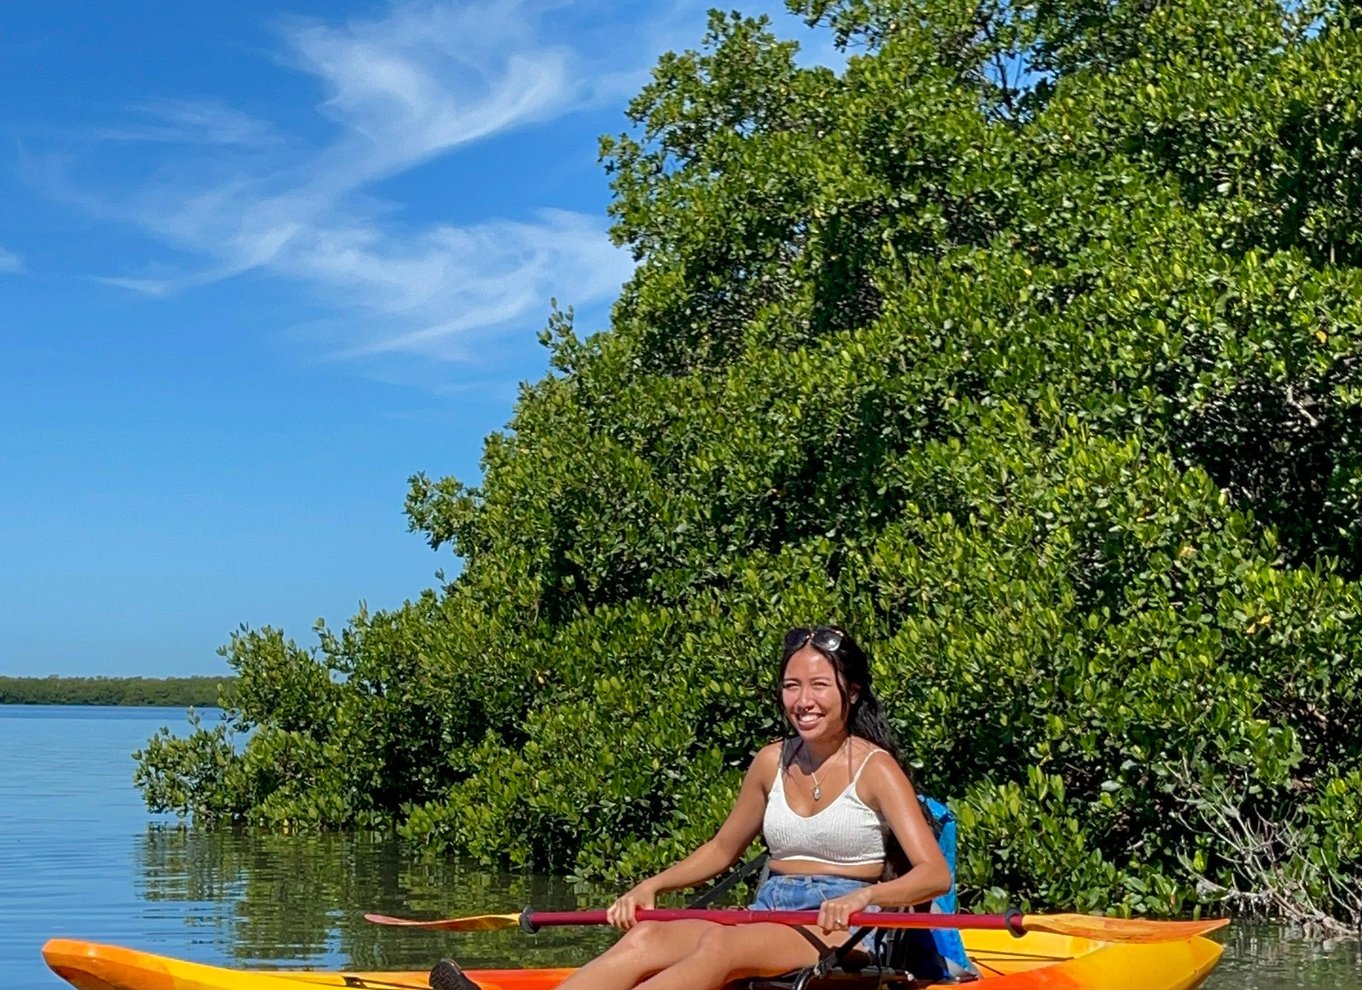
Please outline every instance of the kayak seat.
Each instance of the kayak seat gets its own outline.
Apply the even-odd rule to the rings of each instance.
[[[905,952],[896,950],[904,935],[916,936],[919,940],[926,933],[910,930],[880,931],[875,939],[876,929],[862,928],[848,941],[826,956],[816,965],[775,977],[753,979],[741,984],[746,990],[819,990],[825,988],[873,987],[888,990],[903,990],[959,981],[951,979],[922,980],[902,965]],[[724,899],[744,882],[754,889],[767,877],[768,854],[764,852],[737,866],[714,885],[689,902],[688,906],[696,908],[711,906]]]
[[[751,980],[745,984],[747,990],[813,990],[836,987],[910,988],[971,982],[980,977],[966,956],[958,933],[952,930],[890,929],[862,928],[848,941],[822,958],[816,965],[776,977]],[[923,811],[943,851],[952,874],[952,889],[932,902],[932,909],[949,913],[956,909],[955,872],[956,833],[954,816],[946,805],[932,798],[919,796]],[[750,881],[753,889],[766,879],[768,854],[763,852],[737,867],[691,902],[692,907],[709,906],[733,891],[739,884]]]
[[[923,980],[912,971],[899,964],[902,953],[892,953],[893,942],[904,930],[890,931],[861,928],[845,943],[825,955],[815,965],[774,977],[751,979],[744,984],[746,990],[821,990],[825,988],[881,988],[897,990],[908,990],[956,980]]]

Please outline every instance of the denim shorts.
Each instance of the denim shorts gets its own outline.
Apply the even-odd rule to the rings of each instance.
[[[751,910],[817,910],[823,902],[869,886],[871,882],[829,875],[776,874],[772,873],[761,885],[751,906]]]

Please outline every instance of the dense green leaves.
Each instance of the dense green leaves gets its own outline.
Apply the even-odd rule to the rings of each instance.
[[[846,48],[839,70],[806,67],[762,22],[715,14],[701,49],[665,57],[628,111],[632,131],[602,143],[615,191],[614,235],[639,261],[605,331],[579,337],[569,311],[554,311],[544,336],[553,372],[523,390],[507,429],[487,439],[480,485],[416,476],[406,506],[413,527],[464,560],[458,578],[391,613],[362,614],[307,652],[272,630],[240,632],[225,651],[239,678],[233,715],[248,741],[208,734],[152,740],[141,765],[149,801],[208,819],[342,827],[394,823],[412,840],[478,857],[615,878],[648,871],[700,841],[718,824],[752,750],[782,730],[770,695],[776,646],[786,625],[837,618],[870,645],[880,689],[923,787],[956,803],[964,828],[961,876],[966,901],[1172,914],[1221,897],[1236,907],[1358,922],[1362,853],[1355,796],[1362,767],[1362,529],[1361,215],[1357,179],[1362,41],[1345,10],[1254,1],[1142,3],[832,0],[791,4]]]

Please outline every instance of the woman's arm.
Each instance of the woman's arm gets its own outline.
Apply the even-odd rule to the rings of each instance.
[[[636,911],[641,908],[653,908],[658,893],[692,887],[718,875],[735,864],[761,831],[767,793],[778,771],[780,744],[772,744],[762,749],[754,759],[746,774],[734,806],[715,836],[673,866],[641,882],[614,902],[606,913],[611,924],[626,930],[636,922]]]
[[[952,882],[951,873],[930,826],[923,813],[913,786],[900,766],[892,758],[876,757],[865,769],[858,788],[866,802],[883,816],[912,865],[904,875],[825,902],[820,909],[819,925],[826,931],[847,929],[847,918],[854,912],[872,905],[899,906],[920,904],[948,891]]]

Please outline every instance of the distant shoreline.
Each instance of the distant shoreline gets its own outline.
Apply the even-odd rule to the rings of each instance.
[[[149,707],[218,707],[222,690],[234,684],[234,677],[202,676],[157,678],[135,677],[66,677],[53,675],[46,677],[20,677],[0,676],[0,704]]]

